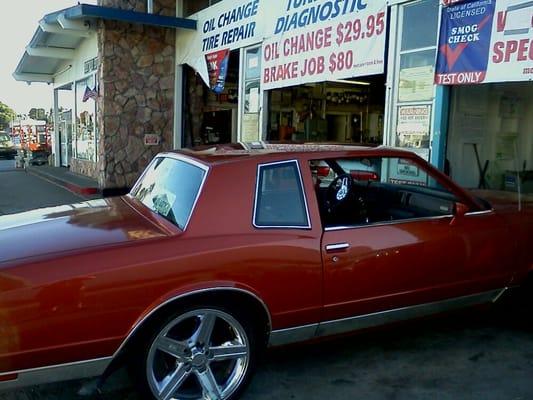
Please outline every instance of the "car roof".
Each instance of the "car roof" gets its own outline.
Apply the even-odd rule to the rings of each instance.
[[[248,144],[243,143],[197,147],[193,149],[181,149],[169,153],[172,154],[182,155],[196,160],[207,165],[211,165],[248,160],[252,158],[266,161],[278,158],[291,159],[303,157],[309,159],[352,157],[362,156],[366,157],[377,156],[394,156],[410,158],[417,156],[414,153],[384,146],[374,147],[340,144],[317,144],[311,143],[295,144],[260,142]]]

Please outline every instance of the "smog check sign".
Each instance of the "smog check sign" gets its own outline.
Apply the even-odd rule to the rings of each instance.
[[[488,82],[525,81],[533,79],[533,0],[521,0],[469,0],[457,2],[451,0],[448,6],[442,9],[435,83],[442,85],[477,84]]]

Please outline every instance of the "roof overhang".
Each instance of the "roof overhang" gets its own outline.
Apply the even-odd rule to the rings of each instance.
[[[95,34],[98,20],[109,20],[175,29],[196,30],[198,24],[195,20],[165,16],[86,4],[79,4],[72,7],[45,15],[41,20],[38,27],[24,53],[13,75],[16,80],[29,83],[38,82],[53,83],[55,76],[65,69],[65,64],[74,59],[76,50],[84,40]]]
[[[65,10],[65,18],[70,21],[93,19],[97,19],[110,20],[154,26],[177,29],[197,30],[197,21],[192,19],[172,17],[140,12],[126,10],[122,10],[117,8],[105,7],[93,5],[81,4]]]

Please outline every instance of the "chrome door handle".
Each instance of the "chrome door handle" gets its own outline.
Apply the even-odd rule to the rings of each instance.
[[[328,252],[332,252],[344,250],[348,249],[351,246],[347,243],[336,243],[338,244],[334,244],[326,245],[326,251]]]

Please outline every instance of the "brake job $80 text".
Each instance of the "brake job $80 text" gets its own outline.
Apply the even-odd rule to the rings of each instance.
[[[317,0],[287,0],[287,15],[278,19],[275,28],[275,34],[279,35],[283,34],[282,39],[265,43],[263,48],[265,65],[263,73],[263,83],[270,83],[285,80],[290,80],[308,76],[318,75],[328,72],[332,74],[346,72],[361,67],[360,61],[353,48],[356,42],[372,39],[384,34],[385,30],[385,12],[380,12],[368,15],[365,11],[368,0],[335,0],[331,1]],[[297,29],[299,33],[290,34]],[[359,14],[365,15],[359,18]]]

